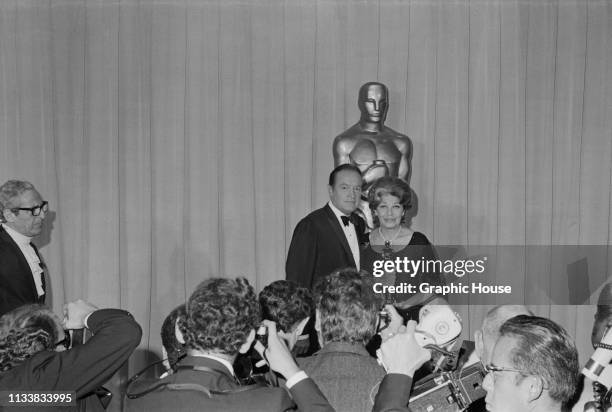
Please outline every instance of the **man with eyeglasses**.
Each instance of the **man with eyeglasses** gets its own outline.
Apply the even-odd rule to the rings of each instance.
[[[489,362],[485,367],[487,373],[482,386],[488,392],[485,399],[487,410],[496,412],[507,411],[529,411],[533,412],[548,411],[560,411],[574,397],[579,381],[578,353],[573,341],[564,329],[551,320],[535,316],[520,315],[510,319],[503,324],[500,330],[500,336],[495,345]]]
[[[9,180],[0,187],[0,262],[0,316],[24,304],[35,303],[43,304],[45,300],[45,282],[44,267],[37,250],[31,240],[42,232],[43,223],[48,211],[48,202],[43,200],[41,196],[30,182],[17,180]]]

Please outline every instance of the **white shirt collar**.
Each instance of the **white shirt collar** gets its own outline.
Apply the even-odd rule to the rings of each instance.
[[[335,206],[331,200],[327,202],[329,206],[332,210],[336,216],[339,221],[341,221],[341,216],[350,216],[348,215],[347,215],[341,211]]]
[[[3,223],[2,222],[2,226],[4,229],[15,242],[19,245],[29,245],[31,241],[32,238],[24,235],[15,230]]]
[[[210,354],[196,353],[198,354],[192,354],[192,356],[207,358],[211,359],[220,363],[227,368],[231,375],[235,377],[235,375],[232,364],[228,361],[227,360],[217,356]]]

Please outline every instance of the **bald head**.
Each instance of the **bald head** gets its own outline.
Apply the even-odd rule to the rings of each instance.
[[[533,315],[531,311],[526,307],[522,305],[501,305],[493,308],[487,313],[483,322],[481,330],[475,331],[475,340],[477,353],[483,363],[488,363],[494,346],[496,341],[500,335],[500,327],[508,320],[519,315]]]

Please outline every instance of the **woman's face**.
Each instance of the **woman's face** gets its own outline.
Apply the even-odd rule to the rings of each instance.
[[[378,218],[380,227],[387,229],[397,229],[400,225],[404,211],[404,207],[400,203],[400,198],[390,194],[386,194],[381,197],[381,201],[375,211],[376,215]]]

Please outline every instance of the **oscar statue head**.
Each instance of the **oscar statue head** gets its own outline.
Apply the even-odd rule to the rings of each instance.
[[[383,125],[387,114],[388,104],[388,89],[384,84],[377,82],[368,82],[360,87],[358,99],[358,106],[361,112],[361,123],[377,124],[381,127]]]

